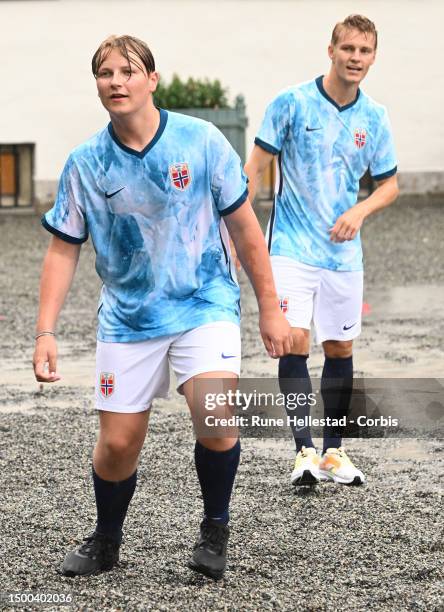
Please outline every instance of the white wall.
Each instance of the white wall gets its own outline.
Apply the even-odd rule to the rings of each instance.
[[[37,142],[36,178],[57,179],[69,150],[101,128],[108,120],[96,96],[94,80],[90,71],[90,58],[101,40],[111,33],[130,33],[145,39],[153,50],[159,71],[168,79],[174,71],[183,76],[220,78],[229,88],[231,96],[242,93],[246,99],[249,119],[248,144],[249,150],[266,104],[279,90],[293,83],[312,78],[328,70],[327,46],[333,24],[352,12],[362,12],[375,21],[380,35],[378,58],[364,84],[367,93],[388,106],[394,128],[401,170],[407,172],[444,171],[444,72],[443,68],[444,46],[444,2],[440,0],[341,0],[100,0],[4,1],[0,2],[0,83],[1,87],[0,142]]]

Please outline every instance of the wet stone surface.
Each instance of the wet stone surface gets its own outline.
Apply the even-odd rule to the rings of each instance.
[[[193,464],[193,432],[183,400],[174,391],[169,399],[156,402],[139,470],[139,483],[128,517],[119,568],[96,577],[68,579],[57,574],[65,552],[78,543],[94,526],[95,508],[91,490],[91,455],[97,431],[97,417],[93,409],[91,373],[95,343],[95,313],[100,283],[94,274],[92,245],[85,245],[71,294],[60,319],[58,334],[63,381],[40,391],[30,372],[39,272],[48,237],[35,217],[0,216],[0,324],[2,353],[0,367],[0,497],[1,515],[0,546],[0,591],[73,593],[74,609],[91,610],[371,610],[440,610],[444,604],[443,587],[442,479],[444,450],[442,440],[351,440],[346,443],[350,455],[367,476],[367,485],[355,489],[325,483],[310,491],[295,491],[288,483],[294,455],[289,440],[243,439],[243,453],[232,506],[232,530],[227,577],[218,584],[190,572],[185,565],[196,535],[201,513],[201,500]],[[368,221],[363,231],[366,257],[366,301],[371,307],[356,347],[355,368],[359,376],[437,376],[444,364],[442,308],[444,276],[443,208],[413,205],[392,208]],[[258,336],[256,306],[242,274],[243,302],[244,375],[273,377],[278,365],[267,358]],[[318,376],[323,362],[319,348],[312,348],[311,372]]]

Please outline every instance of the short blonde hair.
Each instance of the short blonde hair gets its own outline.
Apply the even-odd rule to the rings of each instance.
[[[336,24],[332,32],[331,43],[334,47],[338,43],[341,33],[346,29],[356,29],[360,32],[373,35],[375,40],[375,51],[377,47],[378,37],[375,25],[371,20],[364,16],[359,14],[351,14],[343,21]]]
[[[118,36],[112,35],[104,40],[94,54],[92,60],[92,72],[96,78],[101,65],[106,59],[113,49],[118,49],[122,55],[127,61],[130,66],[131,61],[141,69],[145,68],[147,75],[155,71],[155,61],[151,51],[145,42],[133,36],[125,35]],[[132,57],[130,61],[129,53],[133,54],[140,60],[141,66]]]

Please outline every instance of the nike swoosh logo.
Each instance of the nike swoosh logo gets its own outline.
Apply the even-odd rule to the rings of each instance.
[[[117,194],[125,188],[125,186],[116,191],[109,194],[106,191],[105,194],[105,198],[107,199],[111,198]]]
[[[353,323],[352,325],[348,326],[344,325],[343,328],[344,331],[346,331],[350,329],[357,324],[355,323],[357,322]]]
[[[306,127],[306,131],[310,132],[313,131],[321,130],[322,128],[323,127],[309,128],[307,125]]]
[[[223,353],[221,353],[221,357],[224,359],[234,358],[237,356],[235,355],[226,355]]]

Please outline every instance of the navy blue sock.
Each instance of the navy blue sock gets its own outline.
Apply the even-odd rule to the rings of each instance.
[[[135,491],[137,480],[137,470],[128,479],[118,482],[113,482],[104,480],[98,476],[93,467],[92,472],[96,500],[97,514],[97,520],[96,531],[100,533],[108,535],[117,539],[121,538],[123,525],[129,504]]]
[[[312,392],[312,387],[307,365],[308,355],[293,355],[291,354],[279,359],[279,384],[281,392],[285,395],[292,394],[296,395],[301,393],[307,396]],[[293,424],[291,426],[297,452],[301,450],[302,446],[309,447],[314,447],[309,427],[300,427]],[[286,408],[287,414],[292,417],[301,418],[308,417],[310,413],[310,406],[308,402],[304,405],[299,405],[293,410]]]
[[[206,517],[227,524],[229,520],[229,504],[236,473],[239,464],[240,454],[240,442],[238,439],[234,446],[228,450],[224,451],[216,451],[206,448],[198,441],[196,441],[195,448],[195,463],[203,497],[204,507],[204,512]]]
[[[351,356],[347,358],[334,358],[326,357],[322,374],[321,383],[321,392],[324,404],[324,415],[333,419],[339,419],[348,415],[353,387],[353,358]],[[340,448],[342,440],[342,428],[337,428],[329,426],[324,426],[324,438],[323,453],[328,448]]]

